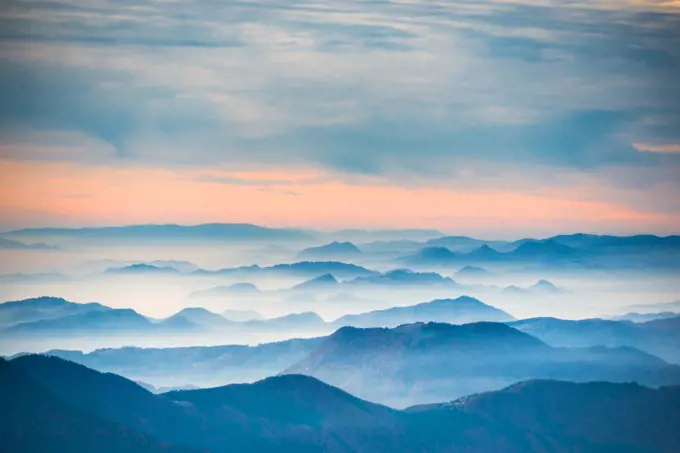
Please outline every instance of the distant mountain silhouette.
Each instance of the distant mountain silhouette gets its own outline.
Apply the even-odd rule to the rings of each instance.
[[[190,318],[181,315],[177,316],[175,315],[157,322],[143,331],[137,333],[151,334],[154,333],[172,333],[176,334],[194,332],[196,333],[208,330],[210,327],[202,325],[189,319]]]
[[[560,292],[560,289],[551,282],[545,279],[541,279],[535,284],[531,288],[532,290],[540,292],[549,293],[555,293]]]
[[[54,250],[58,248],[44,243],[37,243],[29,244],[0,237],[0,249],[7,250]]]
[[[18,230],[7,233],[5,235],[20,237],[54,237],[95,240],[128,240],[161,241],[177,240],[208,241],[225,240],[229,241],[274,239],[279,240],[292,240],[311,239],[310,234],[301,230],[268,228],[250,224],[228,223],[215,223],[190,226],[167,224],[169,225],[140,225],[82,228],[37,228]]]
[[[557,259],[567,257],[571,257],[578,253],[576,249],[559,243],[551,239],[543,241],[531,241],[525,242],[520,245],[514,250],[508,253],[508,257],[524,259]]]
[[[162,274],[177,274],[178,272],[175,268],[169,267],[161,267],[143,263],[139,263],[121,267],[110,268],[105,271],[106,274],[137,275]]]
[[[676,452],[680,434],[675,429],[680,411],[678,388],[653,390],[636,386],[601,383],[577,385],[559,382],[546,385],[531,382],[519,384],[499,392],[478,395],[447,405],[420,406],[406,411],[399,411],[365,401],[310,377],[298,375],[272,377],[252,384],[238,384],[208,389],[175,391],[156,396],[137,384],[115,375],[101,373],[54,357],[26,356],[8,362],[0,360],[0,394],[4,409],[0,414],[0,450],[13,452],[80,453],[96,451],[146,453],[186,451],[288,453],[450,452],[485,453],[499,451],[512,453],[568,452],[593,453]]]
[[[243,324],[251,328],[255,328],[265,330],[274,330],[278,329],[291,330],[312,330],[325,329],[327,326],[325,321],[317,314],[313,312],[306,312],[302,313],[294,313],[279,317],[262,320],[249,321]]]
[[[71,279],[63,274],[53,272],[43,273],[26,274],[22,273],[4,274],[0,274],[0,283],[20,283],[24,284],[37,283],[44,283],[67,282]]]
[[[404,324],[409,324],[419,322],[440,322],[461,324],[479,321],[508,321],[515,318],[503,311],[482,302],[472,297],[463,296],[456,299],[441,299],[410,306],[392,308],[353,315],[346,315],[333,322],[334,325],[343,326],[366,327],[394,327]]]
[[[462,268],[455,273],[455,277],[460,278],[474,278],[487,277],[493,275],[493,273],[484,268],[473,266],[467,265]]]
[[[650,313],[642,313],[632,312],[621,315],[616,316],[611,318],[611,320],[618,321],[629,321],[637,323],[641,323],[659,319],[671,318],[680,316],[677,312],[664,311],[666,312]]]
[[[339,242],[335,241],[328,244],[316,247],[307,248],[298,253],[298,258],[311,261],[328,260],[339,260],[360,256],[362,252],[358,247],[350,242]]]
[[[680,236],[675,235],[662,237],[651,235],[618,236],[606,235],[578,234],[571,235],[559,235],[548,239],[570,247],[583,248],[588,248],[592,250],[610,250],[618,249],[621,251],[635,249],[676,249],[680,248]]]
[[[496,261],[503,258],[504,254],[501,253],[486,244],[484,244],[477,248],[471,251],[465,255],[465,258],[472,261]]]
[[[260,275],[265,276],[273,275],[276,276],[291,276],[307,278],[313,278],[323,274],[329,273],[336,277],[342,279],[373,275],[378,273],[357,265],[335,261],[303,261],[290,264],[279,264],[268,267],[261,267],[256,265],[243,267],[232,268],[228,268],[212,271],[201,270],[194,274],[217,275],[235,275],[247,277]]]
[[[429,286],[438,285],[455,286],[456,284],[453,280],[447,277],[442,277],[440,274],[432,272],[416,272],[406,269],[397,269],[383,273],[364,277],[358,277],[343,283],[347,286],[366,285],[398,286],[400,285],[425,285]]]
[[[154,326],[148,319],[131,309],[110,309],[104,310],[96,309],[81,313],[54,318],[16,324],[0,332],[3,335],[21,335],[25,334],[38,335],[60,335],[83,334],[95,334],[99,335],[127,333],[135,331],[148,331]]]
[[[209,328],[218,328],[231,325],[232,323],[222,316],[201,307],[192,307],[183,309],[171,317],[164,320],[164,322],[172,321],[175,318],[183,318],[199,326]]]
[[[296,290],[327,290],[335,288],[339,286],[339,283],[331,273],[327,273],[301,283],[296,285],[291,289]]]
[[[680,315],[680,300],[676,301],[668,302],[661,303],[651,304],[645,304],[631,305],[624,308],[632,310],[638,311],[642,313],[647,313],[663,311],[667,311],[674,312]]]
[[[512,295],[521,295],[528,294],[529,290],[515,285],[511,285],[504,288],[503,287],[503,291],[505,294]]]
[[[512,285],[505,288],[503,291],[508,294],[522,294],[531,295],[529,294],[541,295],[560,294],[565,292],[563,289],[556,286],[548,280],[542,279],[536,283],[529,287],[524,288]]]
[[[425,247],[415,254],[401,258],[399,261],[412,265],[424,266],[429,265],[449,265],[467,261],[468,262],[490,262],[503,260],[508,258],[512,258],[509,253],[500,253],[486,244],[482,245],[466,253],[455,253],[447,248],[441,247]]]
[[[195,291],[190,294],[190,297],[194,298],[211,297],[221,297],[239,295],[256,295],[261,293],[257,286],[251,283],[242,282],[226,286],[217,286],[203,290]]]
[[[460,260],[460,256],[457,254],[444,247],[424,247],[414,254],[403,257],[398,259],[399,262],[409,265],[442,265],[457,262]]]
[[[263,319],[262,315],[256,311],[250,310],[228,309],[220,313],[224,318],[228,320],[238,322],[242,322],[254,320],[259,320]]]
[[[428,247],[444,247],[452,251],[467,252],[471,251],[485,245],[496,245],[503,246],[508,243],[501,241],[489,241],[462,236],[447,236],[429,240],[424,244]]]
[[[680,364],[680,329],[667,329],[656,321],[640,323],[598,319],[574,320],[566,320],[554,318],[532,318],[511,322],[511,326],[537,337],[554,346],[577,347],[587,347],[599,345],[612,347],[625,346],[634,347],[658,356],[670,362]],[[680,315],[666,320],[657,320],[661,323],[668,322],[671,326],[680,320]]]
[[[296,339],[250,346],[243,345],[205,346],[170,348],[145,348],[129,347],[113,349],[100,349],[87,353],[76,351],[53,350],[45,353],[81,364],[99,371],[115,373],[137,381],[149,382],[157,387],[193,384],[202,387],[212,387],[233,382],[247,382],[261,379],[279,372],[307,356],[322,341],[322,337],[309,339]]]
[[[341,328],[328,338],[306,358],[289,368],[285,372],[311,375],[358,395],[370,396],[372,400],[399,406],[422,402],[450,399],[475,392],[499,389],[518,380],[534,378],[550,378],[580,381],[605,380],[617,382],[634,381],[649,385],[661,385],[680,384],[680,366],[671,365],[655,357],[632,348],[552,348],[534,337],[500,323],[477,323],[458,326],[448,324],[420,323],[399,326],[393,329],[373,328],[369,329]]]
[[[0,303],[0,326],[8,327],[16,324],[54,319],[67,316],[83,314],[96,311],[107,311],[112,309],[98,303],[92,303],[82,304],[70,302],[62,298],[48,297],[39,297],[17,301],[13,301]]]
[[[416,266],[449,265],[462,262],[473,263],[495,262],[514,263],[520,264],[535,263],[544,266],[548,264],[560,267],[595,268],[637,268],[641,269],[664,268],[677,269],[680,265],[680,236],[670,236],[662,238],[650,235],[625,237],[580,235],[558,236],[545,239],[524,239],[510,243],[499,241],[491,243],[498,251],[485,242],[476,249],[457,249],[456,253],[445,247],[428,245],[446,244],[445,238],[428,242],[426,247],[415,253],[398,258],[398,262]],[[625,260],[620,259],[625,256]]]
[[[197,265],[188,261],[168,260],[155,260],[148,263],[149,265],[161,268],[168,268],[173,269],[181,273],[189,273],[194,272],[200,268]]]
[[[363,267],[351,264],[333,261],[309,262],[304,261],[291,264],[280,264],[267,268],[273,273],[287,274],[313,277],[323,274],[329,273],[338,278],[349,278],[372,275],[377,273]]]

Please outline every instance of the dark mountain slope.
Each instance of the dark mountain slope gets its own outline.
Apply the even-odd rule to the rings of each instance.
[[[146,433],[110,421],[86,409],[78,408],[70,403],[71,394],[64,398],[57,396],[39,383],[20,366],[0,358],[0,433],[0,451],[10,453],[96,453],[187,453],[199,451],[186,448],[173,447],[155,440]]]
[[[595,445],[621,448],[637,448],[641,451],[672,453],[680,451],[680,387],[667,387],[655,390],[635,384],[617,384],[598,382],[580,384],[556,381],[529,381],[514,385],[501,391],[475,395],[453,402],[449,407],[512,427],[549,437],[561,436],[576,444],[585,440]],[[444,409],[448,405],[439,405]]]
[[[522,397],[494,403],[509,390],[493,393],[492,405],[478,399],[486,396],[474,395],[464,402],[399,411],[364,401],[310,377],[293,375],[270,378],[253,384],[241,384],[202,390],[177,391],[155,396],[133,383],[114,375],[102,374],[57,358],[27,356],[9,361],[0,361],[0,428],[0,447],[3,452],[108,453],[130,451],[134,453],[178,452],[183,450],[154,442],[153,437],[166,442],[182,438],[193,448],[219,453],[369,453],[387,451],[398,453],[486,453],[493,452],[522,453],[669,453],[677,450],[680,433],[675,429],[680,412],[676,391],[643,389],[642,395],[636,395],[636,386],[620,386],[621,392],[611,384],[598,384],[604,387],[590,392],[587,387],[563,383],[535,394],[523,395],[521,389],[534,383],[515,385]],[[616,437],[619,429],[631,430]]]
[[[29,376],[53,394],[78,409],[95,414],[113,422],[147,433],[160,439],[175,444],[189,444],[198,432],[200,422],[186,416],[184,409],[170,401],[152,394],[135,383],[117,375],[108,373],[101,373],[80,365],[55,357],[28,355],[11,360],[11,365]]]

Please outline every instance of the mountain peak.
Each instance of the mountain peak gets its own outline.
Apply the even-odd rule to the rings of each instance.
[[[462,268],[456,272],[455,277],[479,277],[486,276],[491,274],[491,272],[484,268],[470,265],[467,265]]]
[[[337,280],[331,273],[327,273],[319,276],[306,281],[294,286],[292,289],[297,290],[317,289],[333,287],[339,285]]]
[[[391,327],[420,322],[438,322],[459,324],[482,321],[504,322],[514,320],[511,315],[501,310],[468,296],[462,296],[455,299],[438,299],[409,306],[377,310],[361,314],[343,316],[334,322],[337,325],[364,327]]]
[[[222,326],[228,324],[227,319],[216,313],[210,311],[202,307],[187,307],[161,322],[166,326],[180,327],[181,326],[190,327],[192,324],[207,327]],[[182,323],[182,319],[189,321],[189,323]]]
[[[348,257],[358,255],[362,253],[360,249],[352,243],[347,241],[343,242],[333,241],[333,242],[320,246],[307,248],[301,251],[297,256],[301,258],[313,258],[336,257]]]
[[[546,239],[548,240],[539,241],[533,240],[525,242],[510,253],[517,256],[556,256],[569,255],[574,253],[576,249],[559,243],[553,239]]]
[[[175,268],[171,267],[161,267],[145,263],[138,263],[120,267],[110,268],[105,271],[105,273],[112,274],[138,274],[157,273],[174,274],[179,272]]]
[[[543,290],[555,291],[559,289],[551,282],[545,279],[541,279],[531,287],[534,289],[538,289]]]
[[[495,258],[501,255],[501,253],[491,247],[487,244],[482,244],[482,245],[468,253],[466,256],[469,258],[483,258],[481,259]]]
[[[417,272],[407,269],[395,269],[381,274],[365,277],[359,277],[347,282],[351,284],[397,285],[455,285],[455,283],[451,278],[443,276],[434,272]]]

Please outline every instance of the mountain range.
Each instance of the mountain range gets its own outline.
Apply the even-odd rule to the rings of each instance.
[[[534,378],[549,378],[579,381],[605,380],[613,382],[628,382],[633,381],[655,386],[680,384],[680,366],[671,365],[656,357],[632,348],[554,348],[534,337],[501,323],[472,323],[458,326],[438,323],[419,323],[400,326],[392,329],[343,327],[328,337],[306,358],[283,372],[310,375],[362,397],[394,406],[403,406],[431,401],[452,399],[471,393],[502,388],[519,380]]]
[[[598,346],[617,347],[621,346],[637,348],[673,363],[680,364],[680,314],[673,317],[665,318],[639,323],[601,319],[567,320],[552,318],[534,318],[515,321],[508,324],[513,327],[536,337],[553,346],[562,347],[585,347]]]
[[[445,265],[463,262],[470,263],[511,262],[531,261],[540,262],[556,262],[583,258],[587,251],[570,247],[559,243],[553,240],[539,241],[534,240],[522,243],[512,250],[505,252],[500,252],[486,244],[465,253],[453,252],[445,247],[425,247],[414,254],[399,258],[398,261],[405,264],[418,266],[429,265]]]
[[[444,236],[437,238],[428,240],[424,244],[425,247],[441,247],[446,248],[452,251],[461,252],[469,252],[484,245],[502,248],[512,244],[506,241],[489,241],[463,236]]]
[[[105,271],[106,274],[137,275],[162,274],[170,275],[180,273],[175,268],[169,267],[164,267],[143,263],[135,263],[137,264],[126,265],[126,266],[110,268]]]
[[[459,269],[455,274],[455,278],[480,278],[492,276],[493,272],[481,267],[467,265]]]
[[[310,234],[300,229],[276,228],[270,228],[244,223],[214,223],[188,226],[171,224],[161,225],[139,225],[77,228],[33,228],[11,231],[3,234],[10,237],[30,238],[41,237],[64,238],[82,240],[139,240],[160,242],[165,241],[202,241],[267,240],[304,240],[313,238]]]
[[[54,250],[58,248],[44,243],[38,243],[28,244],[18,241],[8,239],[0,237],[0,250]]]
[[[68,316],[84,314],[92,312],[100,312],[109,310],[110,308],[98,303],[75,304],[67,301],[63,298],[47,297],[41,297],[24,300],[4,302],[0,304],[0,327],[59,318]]]
[[[202,390],[184,390],[155,395],[129,380],[113,374],[103,374],[56,357],[24,356],[8,361],[0,359],[0,399],[4,409],[0,414],[0,450],[16,452],[69,453],[130,451],[136,453],[174,452],[335,453],[390,451],[395,452],[485,453],[495,451],[515,453],[564,452],[595,453],[674,453],[680,444],[680,434],[675,428],[680,416],[680,392],[677,386],[656,390],[631,384],[591,383],[585,384],[545,381],[528,381],[500,391],[473,396],[453,403],[414,407],[401,411],[365,401],[311,377],[292,375],[273,377],[251,384],[237,384]]]
[[[401,285],[426,285],[430,287],[434,285],[453,286],[457,284],[450,278],[441,276],[440,274],[432,272],[417,272],[407,269],[396,269],[382,273],[377,273],[363,277],[357,277],[347,282],[347,284],[356,285],[380,285],[384,286]]]
[[[313,278],[325,274],[331,274],[338,278],[351,278],[375,275],[379,273],[357,265],[335,261],[303,261],[289,264],[279,264],[267,267],[263,267],[256,265],[232,268],[227,268],[216,270],[200,270],[193,273],[193,275],[231,275],[249,277],[261,275],[262,276],[290,276],[306,278]]]
[[[551,282],[542,278],[534,284],[528,287],[520,287],[512,285],[504,288],[503,291],[505,294],[516,295],[551,295],[564,293],[565,290],[556,286]]]
[[[340,260],[351,259],[359,256],[363,253],[357,246],[350,242],[339,242],[335,241],[328,244],[320,246],[307,248],[299,252],[297,256],[300,259],[310,261],[317,261]]]
[[[230,319],[201,307],[191,307],[185,308],[171,316],[161,319],[148,318],[131,309],[116,309],[96,303],[82,304],[67,301],[60,298],[43,297],[10,302],[0,304],[0,338],[15,338],[23,336],[113,336],[134,334],[153,335],[193,335],[199,333],[210,333],[215,334],[262,331],[287,331],[296,332],[318,330],[328,332],[333,328],[315,313],[294,313],[267,319],[257,319],[251,315],[241,320]]]
[[[410,306],[398,307],[352,315],[345,315],[332,323],[337,326],[372,327],[394,327],[404,324],[410,324],[420,322],[438,322],[462,324],[479,321],[496,321],[503,322],[515,319],[511,315],[501,310],[486,304],[474,298],[466,296],[462,296],[456,299],[439,299]]]
[[[253,346],[239,345],[182,347],[174,348],[148,348],[128,347],[112,349],[100,349],[87,353],[79,351],[56,350],[48,351],[46,355],[54,356],[78,363],[102,372],[112,372],[136,381],[152,383],[156,387],[183,386],[189,384],[202,387],[211,387],[228,383],[255,381],[275,374],[304,358],[317,346],[322,342],[321,338],[295,339]]]
[[[424,243],[421,249],[416,252],[397,258],[397,262],[414,266],[444,266],[463,263],[529,263],[560,266],[571,266],[591,268],[635,268],[639,269],[662,268],[679,268],[680,236],[659,237],[650,235],[630,236],[602,236],[577,234],[556,236],[544,239],[523,239],[510,243],[479,241],[464,241],[460,237],[450,242],[455,244],[464,242],[469,246],[448,248],[446,238]],[[475,248],[469,248],[473,244],[480,244]]]

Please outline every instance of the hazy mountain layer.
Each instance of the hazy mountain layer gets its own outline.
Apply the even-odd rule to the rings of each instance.
[[[615,382],[628,382],[633,381],[655,386],[680,384],[680,366],[671,365],[656,357],[631,348],[553,348],[534,337],[501,323],[477,323],[458,326],[448,324],[420,323],[401,326],[393,329],[376,328],[362,329],[348,327],[342,328],[327,338],[306,358],[289,368],[284,372],[310,375],[365,398],[395,406],[401,406],[454,398],[470,393],[499,389],[519,380],[534,378],[549,378],[579,381],[605,380]]]

